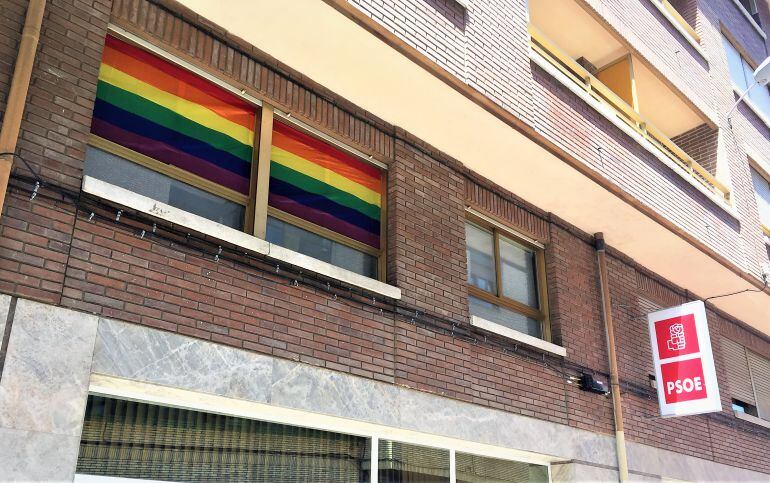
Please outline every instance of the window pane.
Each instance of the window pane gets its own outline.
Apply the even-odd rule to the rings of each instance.
[[[166,60],[124,41],[108,36],[105,42],[102,64],[99,73],[91,130],[94,134],[148,157],[177,167],[229,189],[249,195],[252,154],[255,136],[256,108],[216,85]]]
[[[510,239],[501,236],[499,243],[502,286],[502,295],[535,308],[538,308],[538,300],[535,265],[535,253]]]
[[[245,207],[147,168],[104,151],[91,147],[87,147],[84,174],[148,197],[233,228],[241,230],[243,225]]]
[[[470,314],[477,316],[489,321],[497,323],[503,326],[535,337],[542,338],[541,323],[536,320],[521,314],[472,296],[469,296],[469,306]]]
[[[727,38],[723,37],[723,43],[728,62],[728,65],[732,81],[742,92],[748,88],[743,66],[744,62],[739,53]]]
[[[749,96],[752,102],[760,111],[765,117],[766,119],[770,119],[770,91],[767,87],[763,86],[755,86],[750,93]]]
[[[513,482],[520,483],[528,482],[537,483],[541,482],[548,483],[548,470],[547,466],[526,463],[492,458],[457,452],[456,457],[456,479],[458,483],[488,483],[492,482],[499,483]]]
[[[470,284],[475,286],[490,293],[497,294],[497,289],[494,254],[494,243],[493,234],[471,223],[466,223],[466,244],[467,262],[468,280]]]
[[[188,410],[89,395],[76,472],[83,474],[171,481],[194,481],[293,482],[323,481],[364,482],[368,440],[361,437]]]
[[[277,209],[375,248],[380,249],[380,226],[383,188],[382,184],[383,174],[380,169],[325,142],[280,122],[275,122],[274,127],[270,169],[269,205]]]
[[[770,182],[765,178],[755,169],[751,168],[752,181],[756,195],[761,223],[767,227],[770,227]]]
[[[374,279],[378,276],[377,257],[367,254],[298,227],[292,225],[273,217],[268,217],[266,239],[270,242],[309,256],[349,270]]]
[[[394,441],[380,440],[378,447],[378,461],[379,465],[378,480],[383,483],[434,483],[450,481],[450,456],[448,450],[408,444]]]

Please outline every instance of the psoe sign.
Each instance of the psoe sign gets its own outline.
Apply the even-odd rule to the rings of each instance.
[[[681,416],[713,412],[718,412],[722,410],[706,316],[705,305],[701,300],[647,314],[656,376],[658,397],[661,415],[665,417]]]

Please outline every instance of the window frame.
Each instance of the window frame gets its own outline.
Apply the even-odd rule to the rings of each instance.
[[[753,156],[749,155],[748,160],[750,169],[757,173],[768,185],[770,190],[770,171],[757,160]],[[770,224],[766,225],[760,217],[760,226],[765,236],[770,238]],[[753,175],[751,175],[752,179],[752,190],[756,198],[760,197],[753,185]],[[758,199],[756,203],[760,203]]]
[[[538,321],[541,327],[541,339],[548,342],[552,342],[546,272],[545,247],[533,241],[527,237],[515,231],[476,213],[468,211],[465,218],[465,224],[469,223],[491,233],[493,237],[494,254],[493,254],[497,295],[475,286],[468,281],[467,285],[469,294],[484,301],[507,309]],[[502,273],[500,261],[500,236],[509,238],[534,254],[535,263],[534,278],[538,300],[538,309],[502,295]],[[489,320],[497,326],[501,324]]]
[[[738,56],[742,67],[744,82],[747,87],[743,88],[737,84],[733,77],[730,67],[730,55],[725,47],[723,48],[727,63],[728,73],[733,91],[739,96],[744,94],[745,89],[754,84],[754,79],[746,79],[746,73],[745,66],[748,66],[752,73],[755,71],[758,65],[730,32],[722,25],[721,34],[724,42],[728,42]],[[766,112],[751,98],[751,94],[758,89],[765,89],[770,97],[770,87],[766,86],[755,86],[749,94],[744,97],[743,101],[762,122],[770,129],[770,111]]]
[[[187,61],[138,36],[110,24],[107,34],[156,56],[201,78],[254,106],[255,114],[254,140],[249,181],[249,194],[245,195],[177,167],[152,158],[89,132],[88,146],[110,153],[163,175],[245,207],[242,232],[265,241],[267,218],[271,216],[284,222],[376,258],[377,277],[366,277],[382,282],[386,281],[387,203],[387,165],[337,139],[333,136],[297,119],[290,113],[285,113],[276,109],[266,100],[253,97],[195,64]],[[381,173],[382,188],[380,214],[380,248],[375,248],[321,226],[268,206],[270,162],[272,143],[272,131],[274,119],[346,153],[378,169]]]

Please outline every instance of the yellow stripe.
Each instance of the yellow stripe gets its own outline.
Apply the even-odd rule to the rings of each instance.
[[[366,187],[332,171],[276,146],[272,146],[271,153],[271,160],[289,168],[323,182],[338,189],[348,193],[366,202],[377,206],[381,206],[380,194]]]
[[[152,102],[175,112],[199,124],[227,135],[244,144],[252,145],[254,141],[254,133],[245,127],[221,117],[216,113],[200,105],[169,93],[133,77],[107,64],[101,64],[99,79],[112,85],[140,96]]]

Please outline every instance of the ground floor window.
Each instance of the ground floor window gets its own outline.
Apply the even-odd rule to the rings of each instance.
[[[548,482],[548,466],[492,458],[434,447],[378,438],[374,435],[356,435],[193,410],[92,395],[88,399],[79,452],[75,481],[98,481],[102,477],[130,480],[182,481],[295,482],[370,482],[377,474],[377,481],[385,483],[427,483],[450,482],[453,465],[457,482]]]

